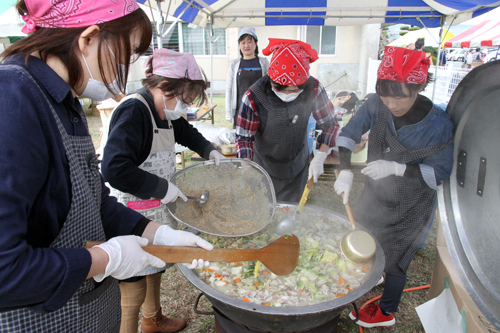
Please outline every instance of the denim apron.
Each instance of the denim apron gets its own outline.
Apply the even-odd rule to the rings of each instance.
[[[120,303],[120,294],[118,283],[115,279],[109,278],[98,284],[92,278],[86,280],[64,306],[59,310],[48,313],[36,313],[27,308],[23,308],[0,313],[0,332],[23,332],[119,332],[121,312]],[[8,65],[1,68],[15,68],[20,71],[37,85],[44,96],[57,124],[65,148],[69,166],[72,194],[71,206],[68,215],[60,232],[50,246],[52,248],[81,248],[84,240],[106,241],[100,214],[101,198],[101,181],[95,149],[90,136],[71,136],[66,133],[61,121],[40,86],[24,68],[18,66]],[[80,117],[86,122],[84,112],[79,108]]]
[[[433,220],[437,204],[437,193],[418,178],[409,178],[393,175],[377,180],[366,177],[364,189],[357,203],[358,221],[378,239],[385,253],[385,273],[400,274],[406,273],[411,261]],[[453,141],[441,144],[413,150],[409,150],[399,142],[396,136],[391,133],[388,124],[390,111],[382,102],[379,118],[370,133],[368,148],[368,163],[377,160],[393,161],[403,164],[429,156],[449,146]]]

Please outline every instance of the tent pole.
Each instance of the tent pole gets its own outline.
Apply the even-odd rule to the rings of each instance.
[[[434,82],[432,96],[431,100],[434,104],[434,99],[435,95],[436,87],[437,76],[440,58],[442,41],[445,40],[447,34],[455,18],[454,17],[448,28],[444,36],[442,35],[445,22],[441,23],[441,28],[439,33],[439,37],[438,50],[436,62],[437,62],[436,67],[435,65]]]
[[[213,104],[213,83],[214,85],[213,78],[213,42],[214,44],[213,37],[213,15],[210,15],[209,29],[210,45],[210,104]]]
[[[160,32],[161,25],[163,22],[163,17],[161,9],[161,2],[158,0],[156,0],[157,6],[157,11],[161,18],[161,21],[158,21],[157,26],[157,39],[158,47],[159,49],[163,48],[162,40],[162,36]]]

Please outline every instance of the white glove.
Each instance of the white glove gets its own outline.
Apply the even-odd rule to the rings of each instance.
[[[209,160],[214,160],[216,166],[218,166],[220,162],[221,159],[223,159],[227,158],[216,150],[212,150],[209,155]]]
[[[148,245],[148,239],[137,236],[130,235],[128,236],[121,236],[112,238],[106,242],[99,245],[93,246],[102,248],[109,255],[109,260],[104,273],[94,276],[95,281],[100,282],[105,278],[110,276],[120,280],[126,279],[136,275],[150,265],[159,268],[163,267],[167,264],[160,259],[144,251],[141,247]]]
[[[153,244],[154,245],[181,246],[197,246],[209,250],[213,250],[213,245],[199,237],[190,232],[179,230],[175,230],[166,225],[161,225],[157,230],[154,237]],[[191,264],[185,264],[189,269],[198,268],[198,269],[209,266],[209,262],[202,259],[194,259]]]
[[[311,179],[311,177],[314,177],[315,184],[318,180],[319,176],[323,174],[324,172],[324,163],[327,157],[327,153],[325,152],[318,151],[310,163],[308,173],[308,179]]]
[[[378,160],[368,163],[366,167],[361,170],[361,174],[362,173],[370,177],[375,180],[381,179],[386,177],[390,175],[403,176],[406,169],[406,164],[402,164],[392,161]]]
[[[182,200],[187,201],[187,197],[181,192],[179,188],[172,183],[168,181],[168,188],[167,192],[165,196],[161,201],[163,204],[167,204],[171,202],[173,202],[177,200],[177,198],[181,198]]]
[[[353,173],[349,171],[343,170],[342,170],[334,184],[334,189],[336,193],[340,195],[344,192],[343,200],[344,205],[348,202],[349,194],[352,188],[353,178]]]

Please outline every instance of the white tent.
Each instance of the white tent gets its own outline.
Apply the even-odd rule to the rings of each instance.
[[[440,37],[439,38],[440,28],[431,28],[429,29],[422,29],[413,31],[409,31],[408,33],[393,41],[388,44],[390,46],[406,47],[407,45],[415,42],[419,38],[424,38],[425,46],[439,47],[439,43]],[[455,36],[455,35],[443,28],[443,40],[440,47],[444,47],[444,42]]]
[[[12,6],[4,12],[5,13],[0,14],[0,37],[14,37],[27,36],[23,33],[21,31],[22,26],[24,23],[21,18],[18,14],[14,6]]]

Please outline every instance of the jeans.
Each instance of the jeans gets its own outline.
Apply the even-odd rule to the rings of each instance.
[[[380,300],[379,305],[382,310],[388,313],[393,313],[397,311],[402,295],[406,283],[407,275],[405,274],[386,274],[384,291]]]

